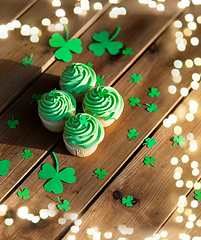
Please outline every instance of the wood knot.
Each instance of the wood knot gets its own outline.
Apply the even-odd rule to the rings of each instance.
[[[119,200],[117,199],[121,198],[121,192],[117,190],[116,189],[113,193],[113,197],[115,200]]]

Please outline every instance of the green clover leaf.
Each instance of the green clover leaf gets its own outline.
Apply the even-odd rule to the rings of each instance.
[[[146,91],[150,92],[147,94],[151,97],[155,97],[154,96],[158,97],[160,94],[160,92],[156,89],[158,88],[151,88],[151,89]]]
[[[182,136],[178,136],[180,137],[174,137],[173,142],[174,142],[173,145],[174,146],[177,144],[180,146],[184,145],[185,141],[184,143],[185,138]]]
[[[21,192],[17,192],[17,194],[18,196],[24,198],[22,199],[27,199],[31,196],[28,195],[30,192],[26,187],[23,191],[21,187],[20,188]]]
[[[44,189],[48,192],[52,192],[51,191],[56,194],[59,194],[63,192],[63,188],[62,181],[66,183],[73,183],[76,181],[76,177],[73,175],[75,174],[75,170],[74,169],[70,167],[66,168],[59,172],[59,167],[58,160],[55,153],[53,151],[52,153],[54,157],[55,158],[57,171],[54,168],[51,164],[46,163],[42,165],[42,170],[39,171],[38,176],[41,179],[51,179],[44,185]]]
[[[151,140],[151,138],[146,138],[144,143],[142,144],[145,145],[150,148],[150,147],[152,147],[157,144],[157,143],[155,139]],[[147,144],[147,145],[146,144]]]
[[[127,81],[129,82],[133,81],[134,83],[138,83],[142,78],[142,76],[140,75],[139,75],[134,74],[130,75],[131,79]]]
[[[99,170],[101,169],[97,169],[93,172],[96,173],[94,176],[97,176],[98,179],[101,179],[105,177],[106,174],[107,176],[107,171],[106,173],[105,169]]]
[[[80,124],[86,127],[88,126],[89,122],[88,122],[90,118],[90,117],[85,116],[87,115],[82,115],[80,119],[79,120]]]
[[[26,57],[22,59],[22,65],[26,66],[29,65],[30,65],[34,62],[32,61],[31,60],[33,56],[33,55],[32,53],[29,59]]]
[[[60,96],[60,94],[56,89],[56,88],[48,94],[48,96],[56,99]]]
[[[148,107],[146,110],[149,112],[154,112],[154,113],[158,112],[159,109],[158,109],[156,104],[150,104],[152,105],[146,104]]]
[[[81,45],[82,43],[80,39],[76,38],[72,39],[68,41],[68,30],[66,25],[64,25],[64,26],[66,30],[66,42],[64,39],[60,34],[56,33],[53,34],[51,39],[49,41],[49,45],[52,47],[59,47],[59,49],[55,52],[55,56],[58,60],[62,60],[65,62],[70,62],[72,59],[72,55],[71,51],[78,54],[82,52],[82,48]]]
[[[109,94],[109,92],[106,88],[100,87],[97,88],[98,92],[98,96],[102,98],[103,96],[103,98],[107,98]]]
[[[9,173],[9,169],[7,169],[11,166],[11,162],[8,160],[1,160],[0,163],[0,176],[5,176]],[[1,157],[1,153],[0,151],[0,155]]]
[[[112,55],[118,54],[120,50],[123,46],[123,43],[115,41],[114,42],[112,41],[118,34],[121,28],[119,26],[116,32],[110,40],[109,37],[109,32],[107,31],[102,31],[99,33],[95,33],[92,37],[94,40],[98,42],[99,43],[93,43],[88,46],[89,50],[93,51],[94,55],[99,56],[103,55],[104,51],[105,53],[106,48],[108,52]]]
[[[101,85],[105,83],[105,81],[101,80],[105,77],[104,76],[103,74],[100,78],[100,76],[96,76],[96,85]]]
[[[138,132],[134,129],[130,129],[129,132],[131,132],[127,134],[128,138],[133,138],[134,141],[136,141],[134,137],[139,137],[139,132]]]
[[[147,165],[151,164],[155,169],[155,165],[151,162],[156,162],[156,159],[153,157],[146,156],[144,159],[145,159],[144,164]]]
[[[137,203],[136,199],[132,198],[134,197],[128,196],[126,198],[122,198],[122,203],[126,205],[127,207],[131,207],[136,203]]]
[[[133,53],[132,48],[128,47],[124,48],[126,49],[123,49],[122,53],[124,56],[122,58],[126,56],[126,55],[130,55],[130,57]]]
[[[139,105],[140,99],[138,98],[130,97],[132,98],[127,99],[131,102],[129,104],[134,107],[136,105],[139,107],[141,107],[140,103]]]
[[[85,64],[89,67],[92,67],[94,65],[92,63],[88,62]]]
[[[8,127],[9,125],[11,129],[15,129],[16,127],[17,124],[18,126],[19,122],[18,120],[14,120],[13,116],[12,115],[12,120],[8,120],[7,123]]]
[[[28,159],[29,156],[30,158],[33,157],[33,153],[31,153],[30,149],[24,149],[24,153],[17,153],[17,155],[24,155],[22,156],[24,159]]]
[[[37,94],[39,95],[34,94],[30,97],[33,99],[30,103],[31,105],[34,101],[38,102],[38,100],[40,100],[42,96],[42,94]]]
[[[72,207],[68,206],[69,204],[70,203],[66,200],[63,201],[63,204],[60,200],[58,196],[58,201],[62,204],[57,205],[57,206],[60,210],[65,209],[63,210],[67,211]]]
[[[196,194],[195,199],[200,200],[201,200],[201,194],[200,190],[196,190],[194,193]]]

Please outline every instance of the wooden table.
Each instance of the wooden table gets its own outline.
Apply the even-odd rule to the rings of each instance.
[[[48,239],[83,240],[87,239],[142,240],[201,240],[201,202],[195,198],[201,187],[200,180],[200,152],[201,136],[200,113],[201,97],[199,86],[201,59],[201,45],[196,43],[201,35],[200,17],[201,6],[193,1],[188,8],[178,8],[179,0],[155,1],[157,5],[161,4],[166,7],[164,11],[160,11],[136,0],[122,0],[116,5],[110,3],[106,0],[102,0],[102,10],[95,10],[93,6],[96,1],[90,0],[90,10],[75,15],[73,10],[78,1],[61,1],[61,7],[54,7],[50,0],[36,0],[4,1],[0,0],[0,24],[6,24],[18,18],[22,25],[26,24],[40,28],[39,42],[32,43],[29,36],[22,36],[20,32],[22,28],[8,30],[8,37],[4,39],[0,38],[0,134],[0,167],[3,159],[10,161],[9,174],[0,177],[0,240],[27,239],[41,240]],[[63,70],[68,63],[56,60],[54,56],[55,48],[50,47],[48,42],[53,33],[41,23],[42,19],[49,18],[54,25],[60,21],[54,13],[60,8],[64,9],[67,18],[70,38],[81,38],[83,50],[81,54],[73,54],[73,62],[92,63],[97,76],[104,76],[104,84],[116,88],[123,97],[125,106],[121,117],[105,130],[105,137],[94,154],[85,158],[73,157],[66,149],[62,140],[62,133],[51,133],[43,127],[37,113],[37,103],[31,96],[45,93],[59,87],[59,79]],[[46,162],[56,167],[52,152],[57,155],[60,170],[72,166],[75,170],[76,181],[72,184],[63,183],[64,190],[60,195],[44,191],[44,185],[48,180],[39,179],[38,173]],[[107,30],[111,38],[119,26],[121,30],[115,40],[123,43],[125,48],[130,47],[134,53],[123,57],[122,52],[113,56],[106,51],[102,56],[96,56],[87,48],[92,41],[92,34]],[[127,14],[111,18],[110,14],[114,7],[125,7]],[[69,202],[70,210],[66,211],[57,209],[59,204],[58,196],[62,204],[65,199]],[[96,169],[105,169],[108,173],[101,180],[94,176]],[[147,89],[156,88],[161,94],[157,97],[149,97]],[[127,135],[132,128],[139,132],[139,137],[130,140]],[[29,58],[33,54],[33,65],[22,66],[22,58]],[[129,196],[137,201],[131,206],[127,206],[121,201]],[[155,139],[157,144],[149,148],[143,144],[147,138]],[[174,145],[173,139],[180,136],[186,137],[183,145]],[[24,199],[16,194],[27,188],[30,192],[29,198]],[[131,106],[128,99],[132,97],[140,99],[140,106]],[[157,104],[158,112],[147,112],[147,104]],[[133,73],[143,76],[137,84],[130,80]],[[10,128],[7,121],[13,119],[20,123],[15,128]],[[34,155],[25,159],[21,154],[27,149]],[[156,161],[146,165],[146,157],[154,157]],[[63,37],[66,31],[61,31]]]

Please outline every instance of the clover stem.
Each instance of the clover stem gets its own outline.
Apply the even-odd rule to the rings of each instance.
[[[20,186],[20,190],[23,191],[21,187]]]
[[[66,41],[68,41],[69,36],[69,32],[67,27],[68,26],[64,25],[66,32]]]
[[[153,163],[149,163],[154,167],[155,169],[155,165]]]
[[[111,41],[116,37],[121,29],[121,27],[118,27],[117,30],[113,36],[110,40]]]
[[[12,122],[14,119],[12,115],[12,117]]]
[[[31,60],[33,56],[33,55],[32,53],[29,60]]]
[[[59,198],[58,196],[58,200],[62,205],[62,203]]]
[[[58,174],[59,171],[59,165],[57,157],[55,153],[56,152],[52,152],[53,155],[55,159],[56,163],[56,168]]]

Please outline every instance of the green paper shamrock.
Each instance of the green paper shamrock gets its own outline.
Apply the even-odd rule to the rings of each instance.
[[[82,52],[82,48],[81,44],[82,44],[81,40],[77,38],[72,39],[68,41],[69,35],[68,30],[66,25],[64,25],[64,26],[66,30],[66,42],[64,39],[60,34],[56,33],[53,34],[52,37],[49,41],[49,45],[52,47],[59,47],[59,48],[55,53],[55,57],[60,60],[62,60],[65,62],[70,62],[72,59],[72,55],[71,51],[75,53],[79,54]]]
[[[88,62],[85,64],[89,67],[92,67],[94,65],[92,63]]]
[[[201,200],[201,194],[200,190],[196,190],[194,193],[196,194],[195,199],[200,200]]]
[[[22,59],[22,65],[26,66],[29,65],[30,65],[34,62],[32,61],[31,60],[33,56],[33,55],[32,53],[29,59],[26,57]]]
[[[30,192],[26,187],[23,191],[21,187],[20,188],[21,192],[17,192],[17,194],[18,196],[23,198],[24,200],[29,198],[31,196],[28,195]]]
[[[99,170],[101,169],[97,169],[93,172],[96,173],[94,176],[97,176],[98,179],[101,179],[105,177],[104,175],[107,175],[107,171],[106,173],[105,169]]]
[[[75,172],[75,170],[74,169],[70,167],[66,168],[59,172],[59,167],[58,160],[55,153],[53,151],[52,153],[56,162],[56,167],[57,171],[55,170],[51,164],[46,163],[42,165],[42,170],[39,171],[38,176],[41,179],[51,179],[44,185],[44,189],[48,192],[52,192],[51,191],[56,194],[59,194],[63,192],[63,188],[62,181],[68,183],[73,183],[76,181],[76,177],[74,176]]]
[[[156,162],[156,159],[153,157],[146,156],[144,159],[145,159],[144,164],[147,165],[151,164],[155,169],[155,165],[151,162]]]
[[[12,115],[12,120],[8,120],[7,123],[8,127],[9,125],[11,129],[15,129],[16,127],[17,124],[18,126],[19,122],[18,120],[14,120],[13,116]]]
[[[123,43],[115,41],[114,42],[112,41],[118,34],[121,28],[119,26],[116,32],[110,40],[109,37],[109,32],[107,31],[102,31],[99,33],[95,33],[92,37],[94,40],[98,42],[99,43],[93,43],[88,46],[89,50],[93,51],[94,55],[99,56],[103,55],[104,51],[105,53],[106,48],[108,52],[112,55],[118,54],[120,50],[123,46]]]
[[[90,118],[90,117],[85,116],[87,115],[82,115],[80,119],[79,120],[80,124],[86,127],[88,126],[89,122],[88,122]]]
[[[128,99],[130,102],[129,104],[132,106],[138,105],[140,107],[142,106],[139,104],[140,100],[141,99],[132,97]]]
[[[0,163],[0,176],[5,176],[9,173],[9,169],[7,169],[11,166],[11,162],[8,160],[1,160]],[[1,156],[1,151],[0,154]]]
[[[128,138],[133,138],[134,141],[136,141],[134,137],[139,137],[139,132],[138,132],[134,129],[130,129],[129,132],[131,132],[127,134]]]
[[[100,97],[107,98],[109,93],[109,91],[108,90],[101,87],[99,87],[98,90],[98,96]]]
[[[105,81],[101,80],[105,77],[104,76],[103,74],[100,78],[100,76],[96,76],[96,85],[100,85],[105,83]]]
[[[178,136],[180,137],[174,137],[173,142],[174,142],[173,145],[174,146],[177,144],[180,146],[184,145],[185,141],[184,143],[185,138],[182,136]]]
[[[144,143],[142,144],[145,145],[150,148],[152,147],[158,143],[156,141],[155,139],[151,140],[151,138],[146,138]],[[147,145],[146,144],[147,144]]]
[[[127,198],[122,198],[122,203],[126,205],[127,207],[131,207],[136,203],[138,202],[132,197],[130,196],[125,197]]]
[[[39,95],[34,94],[30,97],[33,99],[30,103],[31,105],[34,101],[38,102],[38,100],[40,100],[42,96],[42,94],[37,94]]]
[[[159,109],[158,109],[156,104],[150,104],[152,105],[146,104],[148,107],[146,110],[149,112],[154,112],[154,113],[158,112]]]
[[[122,58],[126,56],[126,55],[130,55],[130,57],[133,53],[132,48],[128,47],[124,48],[126,49],[123,49],[122,53],[124,56]]]
[[[27,159],[28,159],[29,156],[30,158],[33,157],[33,153],[31,153],[30,149],[24,149],[24,153],[17,153],[17,155],[23,155],[22,158]]]
[[[151,88],[151,89],[146,91],[150,92],[147,94],[151,97],[155,97],[154,96],[158,97],[160,94],[160,92],[156,89],[158,88]]]
[[[72,207],[68,206],[69,204],[70,203],[66,200],[63,201],[63,204],[60,200],[58,196],[58,201],[62,204],[57,205],[57,206],[60,210],[65,209],[63,210],[67,211]]]
[[[142,79],[141,75],[132,74],[131,76],[130,74],[131,79],[127,81],[129,82],[133,81],[134,83],[138,83],[140,79],[141,80]]]

